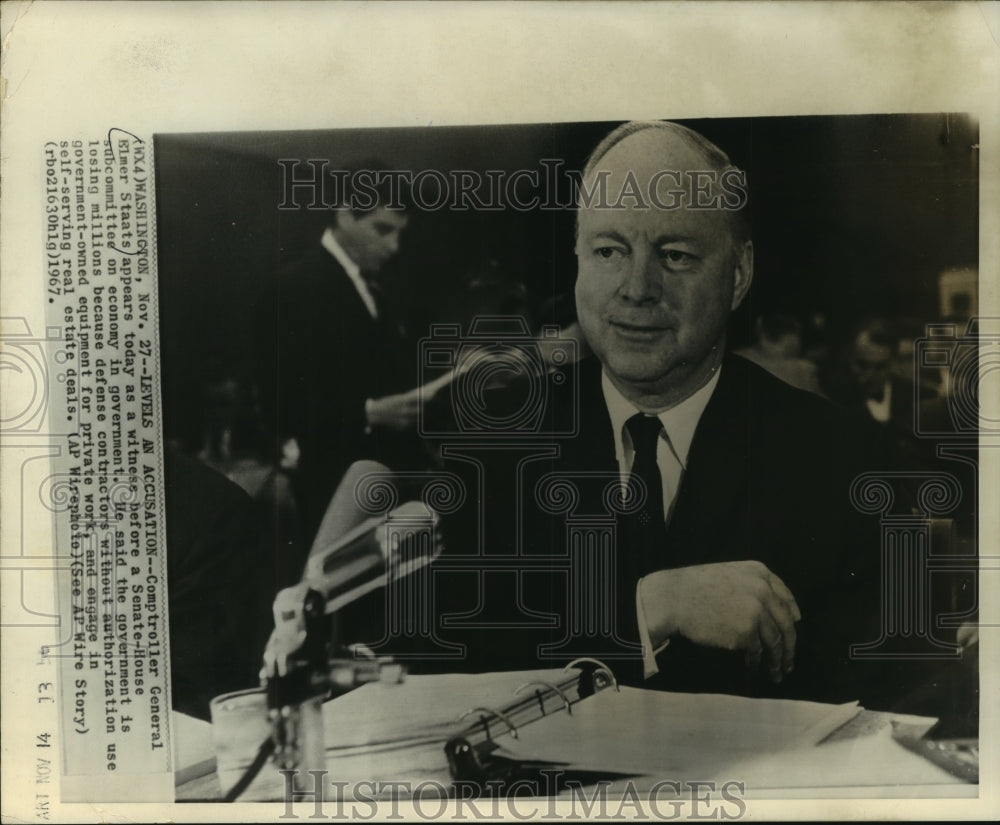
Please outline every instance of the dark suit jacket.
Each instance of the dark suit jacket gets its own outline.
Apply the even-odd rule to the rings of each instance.
[[[858,514],[849,499],[850,482],[859,471],[886,469],[877,446],[822,398],[792,388],[743,359],[730,356],[696,430],[683,480],[669,521],[667,543],[656,566],[663,568],[752,559],[761,561],[790,587],[801,609],[795,670],[779,687],[771,684],[764,671],[748,673],[741,654],[699,647],[677,637],[659,657],[660,675],[643,683],[639,658],[615,659],[615,669],[625,681],[665,689],[835,700],[864,699],[873,707],[889,706],[888,695],[901,688],[876,665],[850,661],[849,645],[877,640],[879,616],[879,524],[876,516]],[[591,358],[579,364],[577,379],[548,380],[540,441],[496,434],[489,449],[455,431],[444,467],[463,476],[473,500],[446,522],[448,553],[435,575],[434,605],[440,638],[467,645],[462,661],[438,661],[439,669],[483,670],[551,666],[557,662],[538,658],[539,646],[559,641],[568,627],[567,516],[540,512],[537,482],[550,473],[577,478],[580,496],[574,515],[607,512],[602,498],[606,480],[618,472],[609,417],[600,388],[600,363]],[[618,634],[626,641],[638,641],[634,613],[636,578],[618,580]],[[463,556],[479,552],[483,571],[500,558],[519,552],[526,560],[517,574],[493,570],[481,575],[462,568]],[[493,398],[493,410],[516,409],[529,395],[513,386]],[[581,652],[601,650],[608,634],[593,629]],[[527,460],[544,445],[559,454]],[[577,413],[575,435],[547,438],[543,435],[571,431]],[[611,643],[606,653],[614,658],[623,648]],[[603,473],[595,484],[580,473]],[[551,564],[534,564],[535,558],[552,555]],[[543,627],[542,615],[554,616],[554,623]],[[455,618],[463,612],[476,618]]]
[[[257,686],[264,644],[271,630],[258,609],[259,532],[255,527],[250,498],[238,486],[198,461],[168,450],[164,465],[167,542],[171,678],[174,709],[205,719],[209,717],[209,699],[224,692]]]
[[[344,471],[354,461],[365,458],[387,461],[393,466],[414,460],[413,440],[384,433],[366,434],[365,401],[413,387],[408,353],[394,325],[381,314],[379,320],[373,320],[345,271],[319,243],[296,262],[278,269],[274,283],[262,294],[258,314],[260,383],[267,426],[276,438],[295,436],[301,449],[299,471],[293,487],[305,519],[307,540],[318,525],[323,512]]]

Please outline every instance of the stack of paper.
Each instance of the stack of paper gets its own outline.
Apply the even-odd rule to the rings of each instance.
[[[698,775],[701,780],[724,774],[726,766],[756,755],[790,751],[813,746],[861,711],[857,702],[839,705],[783,700],[749,699],[725,695],[652,692],[624,687],[619,691],[605,690],[574,706],[572,715],[546,717],[544,722],[520,730],[518,739],[500,737],[503,747],[499,754],[515,759],[535,759],[589,770],[647,774],[658,773],[674,778]]]
[[[960,781],[894,742],[887,723],[866,731],[857,702],[838,705],[785,700],[750,699],[725,695],[667,693],[612,686],[573,704],[569,713],[558,700],[544,705],[545,714],[518,726],[516,738],[502,720],[491,721],[488,734],[495,745],[488,756],[610,775],[629,776],[648,780],[744,782],[747,793],[768,789],[905,784],[930,785]],[[402,685],[370,684],[324,705],[327,766],[343,780],[398,779],[448,781],[448,767],[443,744],[454,735],[467,734],[479,741],[490,708],[502,712],[532,692],[514,693],[522,684],[565,682],[567,675],[562,669],[535,671],[409,677]],[[857,727],[857,736],[821,744],[832,732]]]

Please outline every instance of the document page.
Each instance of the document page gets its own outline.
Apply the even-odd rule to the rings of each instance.
[[[703,774],[717,771],[748,755],[771,754],[814,746],[862,710],[856,702],[837,705],[799,701],[750,699],[726,695],[666,693],[623,687],[618,691],[607,689],[572,707],[572,713],[551,717],[518,731],[518,739],[503,736],[503,755],[519,759],[539,759],[583,769],[646,773],[652,770]]]

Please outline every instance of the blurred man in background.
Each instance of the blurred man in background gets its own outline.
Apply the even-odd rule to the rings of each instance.
[[[290,438],[299,455],[298,467],[292,476],[294,494],[302,518],[300,549],[307,548],[331,496],[347,467],[355,460],[370,458],[398,469],[423,462],[423,453],[414,433],[420,397],[414,388],[415,356],[403,337],[400,320],[393,312],[380,276],[385,266],[397,255],[407,226],[406,193],[381,174],[380,164],[372,164],[341,179],[340,204],[318,242],[295,262],[278,270],[273,285],[262,298],[259,314],[262,403],[268,414],[268,428],[287,454]]]
[[[801,356],[803,347],[801,326],[795,318],[779,314],[766,314],[757,317],[755,324],[756,339],[752,345],[736,350],[735,353],[760,366],[792,386],[818,394],[823,394],[819,381],[817,364]]]

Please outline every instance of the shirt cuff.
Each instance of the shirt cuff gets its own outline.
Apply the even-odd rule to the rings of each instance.
[[[370,416],[371,407],[373,403],[373,399],[369,398],[366,399],[364,404],[365,422],[364,434],[369,436],[372,432],[372,426]]]
[[[635,594],[639,636],[643,652],[643,676],[646,680],[659,672],[658,666],[656,662],[656,656],[669,646],[669,638],[654,649],[652,645],[648,627],[644,613],[640,590],[642,579],[637,583]]]

